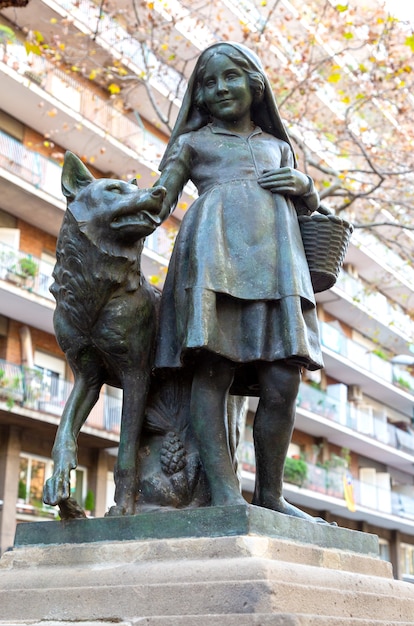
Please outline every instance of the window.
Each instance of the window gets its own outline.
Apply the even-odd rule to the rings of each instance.
[[[23,501],[22,503],[31,505],[36,508],[43,508],[42,497],[43,487],[46,476],[51,473],[52,462],[48,460],[34,457],[24,456],[22,454],[20,461],[18,496],[19,501]]]
[[[63,392],[62,383],[64,387],[65,365],[65,361],[59,358],[36,350],[35,352],[34,359],[35,369],[42,373],[43,384],[45,385],[50,395],[50,400],[55,399],[64,399]]]
[[[389,542],[383,538],[379,538],[379,555],[380,559],[387,561],[390,561],[390,549]]]
[[[411,583],[411,578],[414,582],[414,545],[404,543],[400,543],[400,571],[402,579],[408,579]]]
[[[43,504],[43,487],[46,479],[51,476],[53,469],[53,463],[51,459],[26,454],[22,453],[20,457],[19,480],[17,497],[18,499],[17,505],[23,513],[32,514],[42,514],[51,508]],[[71,472],[71,496],[77,500],[82,506],[86,495],[87,481],[87,472],[85,468],[79,467]]]

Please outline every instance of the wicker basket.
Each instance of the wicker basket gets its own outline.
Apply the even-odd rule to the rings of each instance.
[[[298,216],[304,248],[310,271],[313,288],[315,293],[329,289],[335,284],[345,256],[353,229],[351,224],[334,215],[324,215],[319,212],[311,216]]]

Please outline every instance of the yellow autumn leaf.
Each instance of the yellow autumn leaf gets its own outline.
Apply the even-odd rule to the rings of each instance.
[[[59,21],[55,18],[51,18],[50,21],[51,24],[55,24]]]
[[[44,38],[42,34],[38,31],[34,31],[33,33],[35,38],[38,43],[40,43],[44,42]]]
[[[341,100],[343,103],[348,104],[352,101],[351,100],[349,96],[346,96],[341,99]]]
[[[119,68],[118,69],[118,74],[122,76],[126,76],[128,73],[128,72],[125,68],[121,67]]]
[[[92,70],[89,75],[89,79],[92,80],[94,80],[95,79],[97,75],[97,71],[96,70]]]
[[[120,93],[121,89],[120,88],[117,84],[113,83],[112,83],[108,86],[108,90],[112,95]]]
[[[410,47],[410,48],[414,53],[414,34],[411,34],[413,35],[407,37],[404,42],[406,46]]]
[[[25,47],[26,53],[28,54],[32,53],[37,55],[41,55],[41,50],[39,46],[38,45],[28,41],[25,41],[24,45]]]
[[[341,79],[341,73],[337,72],[333,72],[333,73],[329,75],[327,80],[331,83],[338,83]]]
[[[65,51],[65,44],[63,43],[59,43],[58,48],[63,51],[64,49]]]

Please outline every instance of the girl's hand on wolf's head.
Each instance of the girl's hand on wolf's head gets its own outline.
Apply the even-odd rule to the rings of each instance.
[[[310,188],[310,180],[305,174],[295,169],[288,167],[284,167],[273,170],[264,170],[263,174],[258,178],[258,182],[263,188],[268,189],[273,193],[283,194],[291,196],[300,196],[306,194]]]

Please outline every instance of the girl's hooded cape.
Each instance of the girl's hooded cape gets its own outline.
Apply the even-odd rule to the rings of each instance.
[[[194,98],[198,72],[200,65],[208,60],[213,54],[221,52],[226,53],[226,47],[235,50],[246,59],[252,70],[259,72],[263,76],[265,86],[263,99],[256,107],[252,107],[252,121],[264,131],[288,143],[291,147],[295,165],[296,161],[293,148],[279,113],[270,84],[259,58],[255,53],[242,44],[234,42],[219,42],[212,45],[202,52],[190,77],[180,110],[168,144],[158,170],[163,170],[168,159],[170,151],[176,140],[183,134],[200,129],[207,124],[209,120],[207,114],[196,107]]]

